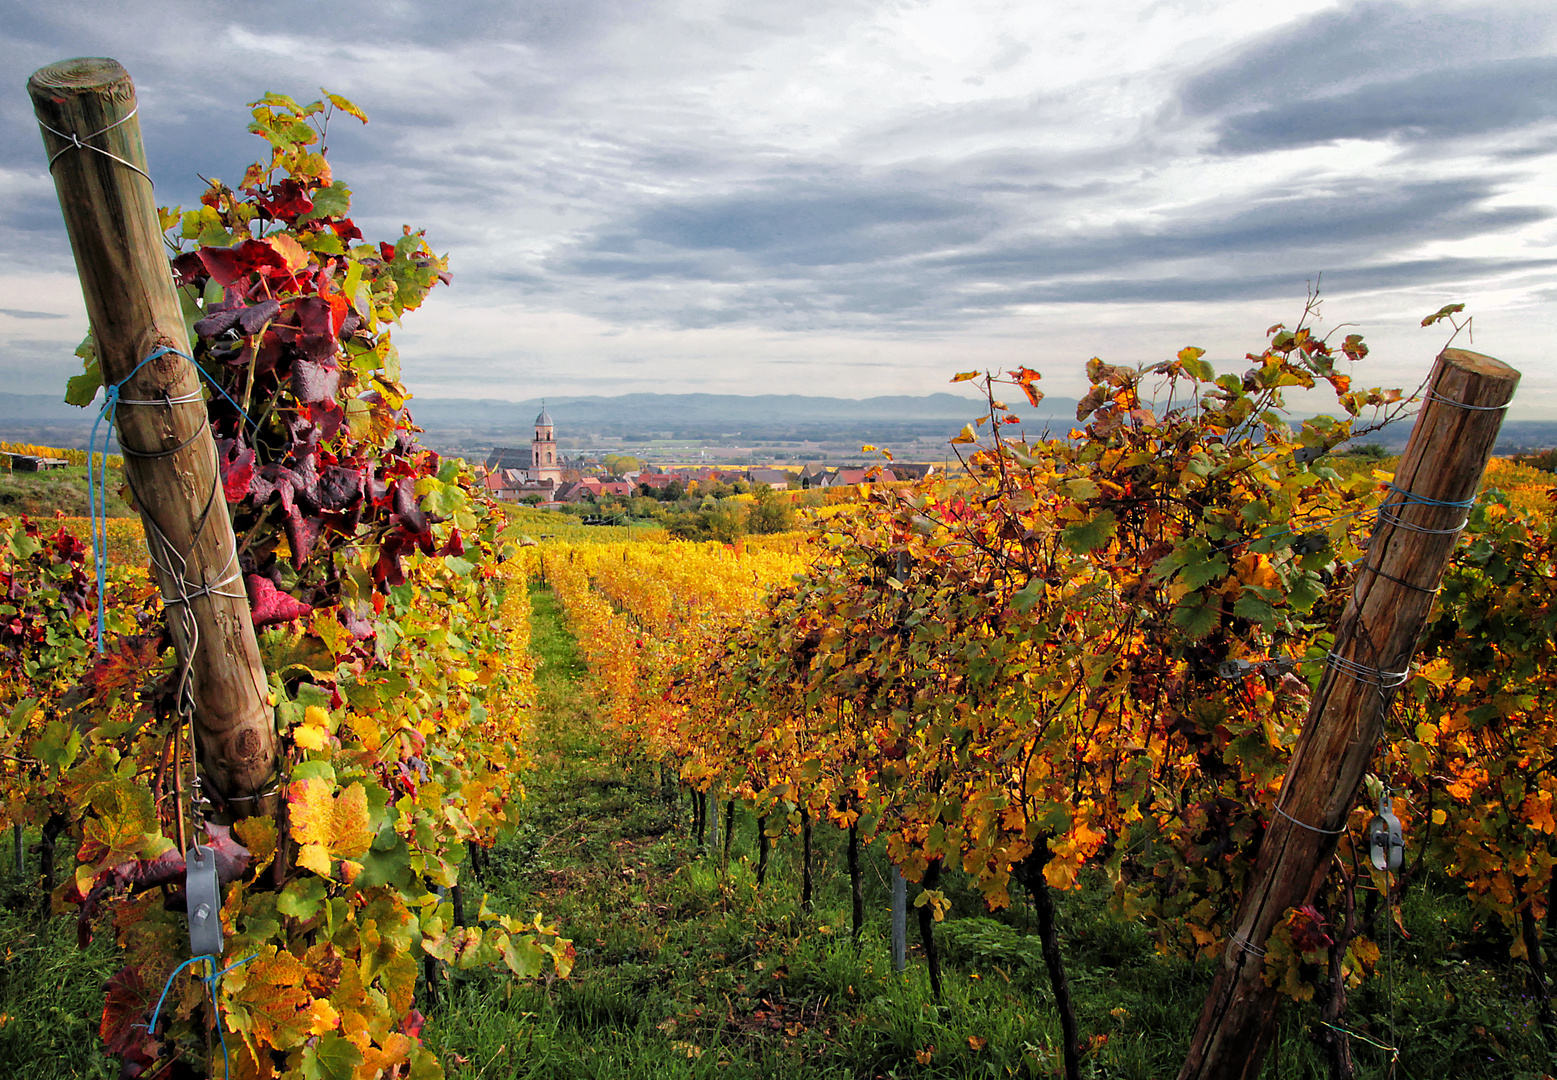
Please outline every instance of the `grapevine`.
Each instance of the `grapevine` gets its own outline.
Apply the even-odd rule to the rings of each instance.
[[[462,465],[419,446],[389,329],[449,275],[422,235],[407,229],[392,243],[366,245],[350,217],[350,191],[332,173],[322,145],[332,115],[365,116],[336,95],[306,106],[272,93],[253,104],[251,130],[270,143],[269,161],[252,166],[236,189],[212,179],[196,211],[163,210],[196,361],[222,390],[207,405],[284,753],[275,782],[286,806],[282,817],[249,817],[215,797],[209,834],[224,884],[225,969],[209,1005],[206,985],[175,970],[188,952],[182,889],[190,765],[172,706],[172,654],[143,574],[116,568],[109,603],[115,636],[100,659],[85,646],[92,597],[80,542],[62,528],[44,545],[34,524],[8,525],[3,571],[14,602],[35,576],[63,583],[12,614],[17,633],[4,647],[32,659],[25,681],[6,673],[8,768],[24,783],[7,786],[6,820],[50,824],[76,843],[76,864],[53,900],[76,911],[82,934],[113,932],[125,964],[110,984],[100,1031],[107,1047],[137,1073],[183,1059],[212,1074],[225,1046],[233,1075],[438,1076],[442,1069],[420,1042],[419,955],[456,967],[498,963],[520,976],[567,975],[573,948],[537,915],[521,919],[480,904],[470,920],[450,904],[472,848],[490,844],[518,801],[533,687],[525,648],[526,590],[500,563],[514,549],[498,538],[503,522]],[[100,380],[89,339],[69,399],[89,402]],[[156,1029],[147,1026],[165,982],[169,990]]]

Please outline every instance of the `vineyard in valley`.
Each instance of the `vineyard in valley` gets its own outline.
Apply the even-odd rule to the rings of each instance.
[[[335,95],[306,105],[273,93],[253,103],[253,129],[272,149],[234,188],[212,179],[198,209],[159,211],[177,290],[156,349],[90,338],[68,399],[87,405],[101,389],[121,427],[112,481],[139,518],[103,518],[101,457],[89,517],[0,517],[0,825],[9,826],[0,995],[0,1061],[46,1076],[324,1080],[515,1076],[1160,1077],[1233,1068],[1205,1044],[1219,988],[1245,977],[1272,1010],[1245,1062],[1276,1076],[1548,1076],[1557,1039],[1546,953],[1557,918],[1557,475],[1483,456],[1451,475],[1471,497],[1423,495],[1424,447],[1414,439],[1401,464],[1347,455],[1343,447],[1411,411],[1494,426],[1518,375],[1490,358],[1446,348],[1432,377],[1484,376],[1505,398],[1481,404],[1441,392],[1353,387],[1368,346],[1319,336],[1312,301],[1295,327],[1272,326],[1241,374],[1216,371],[1197,347],[1140,369],[1090,361],[1074,430],[1046,442],[1011,441],[1020,411],[1041,401],[1036,370],[956,374],[984,390],[985,407],[952,442],[965,467],[947,476],[836,493],[795,532],[703,544],[496,505],[467,466],[419,444],[390,330],[449,275],[421,232],[367,244],[321,148],[329,120],[367,119]],[[1346,747],[1362,769],[1325,818],[1293,816],[1314,795],[1296,782],[1336,686],[1358,691],[1370,721]],[[64,176],[141,161],[128,112],[102,162],[54,129]],[[1381,590],[1418,615],[1401,660],[1359,611]],[[1252,918],[1246,903],[1305,842],[1300,900]],[[1294,416],[1288,395],[1321,392],[1334,415]]]

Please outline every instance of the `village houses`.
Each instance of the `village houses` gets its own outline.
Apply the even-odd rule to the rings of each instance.
[[[619,477],[582,476],[575,472],[576,479],[564,480],[565,462],[558,452],[553,419],[543,405],[534,422],[534,433],[530,447],[494,447],[476,471],[487,493],[496,500],[506,502],[530,501],[553,505],[658,493],[679,484],[682,491],[740,482],[777,491],[806,490],[898,480],[922,479],[940,467],[932,464],[899,464],[853,467],[810,464],[797,471],[767,467],[740,469],[701,466],[667,470],[630,472]]]

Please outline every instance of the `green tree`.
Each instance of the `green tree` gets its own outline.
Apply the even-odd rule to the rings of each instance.
[[[788,531],[794,527],[795,515],[792,503],[785,497],[765,485],[759,485],[756,491],[756,501],[750,508],[747,518],[747,529],[755,534],[770,534]]]

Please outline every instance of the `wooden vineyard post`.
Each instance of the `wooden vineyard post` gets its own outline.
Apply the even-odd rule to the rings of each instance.
[[[900,972],[905,971],[907,964],[907,883],[900,869],[894,865],[892,871],[890,902],[891,936],[891,955],[893,970]]]
[[[141,364],[160,348],[189,352],[187,335],[164,247],[138,123],[134,85],[117,61],[92,58],[65,61],[37,70],[28,82],[74,255],[105,386],[123,383],[116,415],[121,450],[179,656],[191,664],[195,732],[205,776],[234,816],[274,812],[277,796],[264,793],[275,769],[275,734],[263,668],[239,568],[199,376],[189,360],[170,352]]]
[[[1329,663],[1315,692],[1213,984],[1201,1015],[1179,1080],[1255,1080],[1272,1036],[1281,995],[1262,978],[1264,949],[1270,933],[1290,909],[1310,902],[1325,878],[1366,769],[1376,753],[1393,688],[1403,682],[1437,588],[1465,522],[1467,500],[1473,500],[1520,374],[1497,359],[1449,348],[1439,356],[1390,492],[1382,505],[1350,599],[1339,620]]]
[[[905,971],[907,966],[907,882],[900,869],[894,863],[890,897],[891,952],[893,970],[900,972]],[[896,558],[893,578],[899,582],[906,581],[909,566],[909,559],[906,553],[900,552]]]

